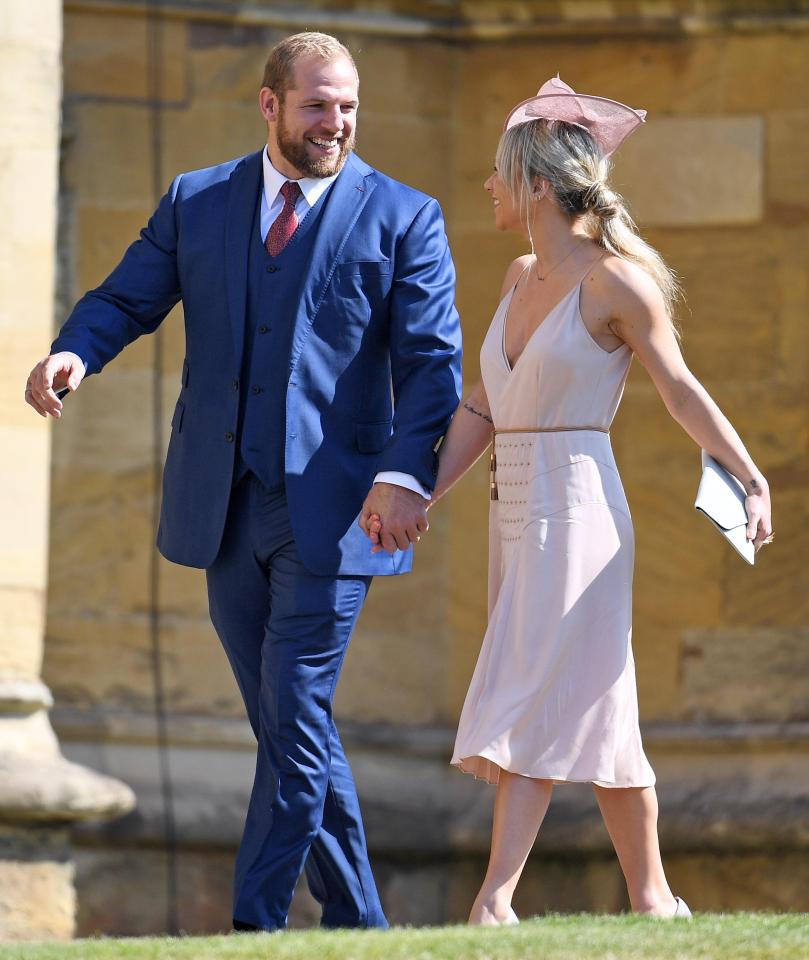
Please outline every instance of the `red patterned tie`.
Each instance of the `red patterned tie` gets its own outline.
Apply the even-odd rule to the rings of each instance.
[[[295,204],[301,193],[298,183],[293,181],[286,181],[282,186],[280,191],[284,198],[284,205],[278,216],[269,229],[265,241],[265,247],[268,253],[274,257],[280,254],[296,231],[299,221],[295,211]]]

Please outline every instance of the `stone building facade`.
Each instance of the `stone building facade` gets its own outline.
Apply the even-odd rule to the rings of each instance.
[[[698,909],[808,909],[809,583],[806,572],[809,464],[809,176],[809,3],[717,0],[502,0],[338,0],[285,5],[199,0],[64,0],[63,115],[59,217],[57,323],[77,296],[109,272],[175,174],[255,150],[265,137],[255,101],[266,50],[277,38],[306,27],[334,32],[354,50],[362,78],[358,150],[365,160],[437,197],[444,208],[459,278],[458,301],[465,332],[467,385],[478,377],[477,355],[509,259],[526,250],[517,240],[495,233],[484,182],[507,109],[557,72],[576,89],[611,96],[649,111],[648,122],[617,156],[615,178],[645,234],[680,274],[688,296],[680,317],[688,363],[735,423],[773,487],[778,541],[748,569],[692,509],[700,453],[667,414],[646,374],[636,364],[612,435],[637,529],[634,641],[645,742],[659,779],[662,837],[672,884]],[[80,933],[227,929],[232,858],[251,781],[254,747],[224,655],[208,622],[203,574],[158,560],[152,543],[159,471],[184,354],[179,308],[155,336],[138,341],[70,399],[53,435],[49,573],[44,678],[55,695],[53,721],[66,756],[128,782],[138,797],[136,812],[104,828],[84,827],[74,833]],[[493,790],[447,769],[453,730],[485,625],[486,477],[481,464],[437,510],[411,576],[375,583],[346,664],[337,707],[359,785],[383,898],[395,923],[428,923],[463,920],[485,865]],[[515,904],[518,912],[625,909],[623,884],[589,787],[559,787]],[[303,890],[295,904],[295,923],[311,923],[313,906]]]

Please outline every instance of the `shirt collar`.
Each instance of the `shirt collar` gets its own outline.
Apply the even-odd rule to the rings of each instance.
[[[263,162],[263,177],[265,198],[268,207],[272,207],[283,185],[288,179],[276,170],[270,160],[267,147],[262,152]],[[302,178],[296,181],[309,207],[313,207],[317,201],[340,173],[320,179],[315,177]]]

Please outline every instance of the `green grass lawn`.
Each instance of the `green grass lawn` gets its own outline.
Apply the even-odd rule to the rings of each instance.
[[[809,960],[809,914],[700,914],[691,922],[658,921],[630,916],[552,916],[524,922],[517,928],[473,929],[464,926],[414,929],[398,928],[388,931],[311,931],[209,937],[78,940],[67,944],[0,945],[0,960],[200,960],[275,960],[451,960],[652,960]]]

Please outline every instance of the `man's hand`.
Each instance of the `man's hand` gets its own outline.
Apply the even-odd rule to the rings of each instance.
[[[55,390],[60,390],[66,387],[72,391],[77,389],[85,374],[85,366],[81,358],[71,352],[61,352],[47,357],[37,363],[31,372],[26,383],[25,400],[44,418],[49,414],[56,418],[60,417],[63,404],[56,395]]]
[[[359,526],[367,536],[372,537],[372,522],[379,525],[374,532],[378,533],[381,546],[392,555],[397,549],[404,550],[412,543],[418,542],[421,535],[429,529],[427,518],[427,501],[417,493],[397,485],[380,482],[373,485],[364,503],[359,520]],[[373,514],[379,521],[371,520]]]

